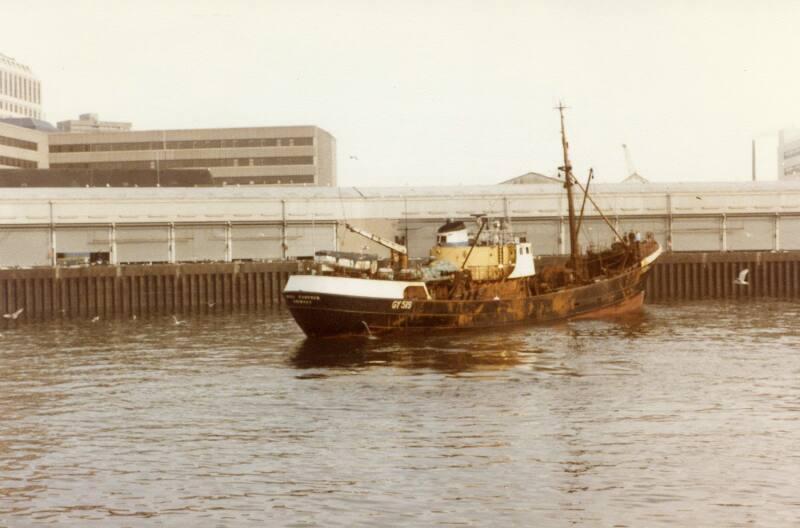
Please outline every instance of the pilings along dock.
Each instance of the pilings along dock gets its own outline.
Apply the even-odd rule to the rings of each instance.
[[[298,270],[298,261],[258,263],[222,263],[139,265],[110,266],[106,265],[28,269],[0,270],[0,314],[12,313],[23,307],[26,319],[117,317],[175,314],[208,313],[237,310],[246,311],[276,306],[281,303],[281,292],[290,274]]]
[[[112,265],[0,270],[0,313],[11,313],[23,307],[26,319],[120,317],[255,311],[282,305],[281,292],[289,275],[302,269],[303,261],[132,265]],[[770,298],[800,299],[800,251],[791,252],[667,253],[659,259],[646,283],[646,302],[660,302],[680,300]],[[747,285],[738,285],[733,282],[744,268],[748,270]]]
[[[454,219],[471,222],[473,213],[510,221],[513,231],[531,243],[534,253],[543,256],[568,255],[567,205],[561,184],[539,184],[444,187],[367,188],[234,186],[222,187],[115,187],[5,187],[0,194],[0,313],[9,313],[23,307],[26,318],[107,316],[114,314],[186,313],[225,309],[255,309],[281,303],[280,292],[288,275],[318,250],[363,251],[388,257],[386,249],[343,228],[346,222],[388,239],[404,238],[411,258],[425,257],[443,220]],[[676,184],[592,184],[592,198],[619,232],[648,231],[666,249],[648,280],[647,297],[653,302],[681,299],[772,297],[797,298],[800,254],[800,181]],[[579,241],[582,246],[610,245],[613,236],[594,204],[588,202]],[[732,282],[744,268],[749,270],[746,287]]]
[[[662,256],[647,279],[646,288],[646,302],[653,302],[712,299],[738,299],[761,298],[800,299],[800,251],[778,253],[768,252],[694,253],[671,253]],[[736,281],[743,270],[748,270],[743,284],[737,284]]]

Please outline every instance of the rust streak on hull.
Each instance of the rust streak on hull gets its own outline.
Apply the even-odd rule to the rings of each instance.
[[[637,295],[628,299],[623,300],[621,303],[611,306],[600,308],[591,312],[572,317],[571,320],[576,320],[602,318],[609,318],[621,316],[641,309],[644,303],[645,294],[643,290]]]

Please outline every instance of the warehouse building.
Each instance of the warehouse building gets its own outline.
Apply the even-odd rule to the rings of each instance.
[[[252,187],[4,188],[0,194],[0,266],[43,266],[88,260],[112,263],[238,261],[312,257],[319,250],[363,251],[388,256],[386,249],[343,228],[345,222],[368,230],[386,239],[405,238],[411,258],[425,257],[436,238],[436,231],[448,218],[474,224],[474,213],[510,220],[512,231],[532,243],[536,255],[569,254],[567,203],[562,184],[507,185],[407,188]],[[675,251],[800,251],[800,182],[751,182],[746,183],[614,184],[595,184],[593,196],[612,225],[621,233],[632,230],[651,233],[665,248]],[[583,247],[609,245],[614,235],[592,204],[588,203],[579,241]]]

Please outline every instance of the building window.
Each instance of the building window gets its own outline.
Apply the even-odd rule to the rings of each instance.
[[[302,137],[300,138],[267,138],[216,140],[179,141],[155,142],[101,143],[83,144],[51,145],[50,152],[95,152],[141,150],[163,150],[165,146],[167,150],[241,148],[253,148],[282,146],[313,146],[313,137]]]
[[[241,177],[237,177],[215,178],[214,180],[217,185],[234,185],[243,183],[250,184],[269,185],[290,184],[314,184],[314,175],[306,174],[308,175],[274,176],[253,177],[249,175],[247,178]]]
[[[182,160],[164,160],[160,162],[160,168],[166,169],[171,168],[201,168],[231,166],[237,167],[262,166],[284,166],[313,165],[313,156],[302,156],[300,157],[245,158],[190,159]],[[114,162],[55,163],[51,163],[51,168],[86,168],[109,169],[123,169],[152,168],[152,161],[116,161]]]
[[[2,165],[21,168],[37,168],[38,166],[37,162],[33,161],[10,157],[4,156],[0,156],[0,166]]]

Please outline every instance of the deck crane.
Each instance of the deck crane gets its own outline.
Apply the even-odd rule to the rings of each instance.
[[[404,245],[388,240],[363,229],[353,226],[348,223],[345,223],[345,227],[349,230],[389,249],[391,253],[391,258],[393,266],[397,266],[402,269],[408,267],[408,262],[407,249]]]

